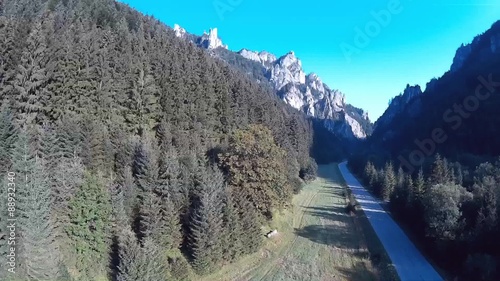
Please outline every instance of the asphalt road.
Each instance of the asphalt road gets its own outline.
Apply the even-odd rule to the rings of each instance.
[[[379,203],[360,183],[351,173],[348,169],[345,162],[338,165],[347,184],[364,211],[376,233],[384,246],[399,276],[402,281],[441,281],[443,279],[409,239],[399,226],[384,210]]]

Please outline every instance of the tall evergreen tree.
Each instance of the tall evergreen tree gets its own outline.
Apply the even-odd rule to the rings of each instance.
[[[390,162],[385,165],[384,174],[383,187],[382,192],[382,196],[384,200],[389,200],[390,197],[396,186],[397,182],[396,175],[395,175],[392,163],[391,164]]]
[[[7,171],[11,164],[11,151],[13,147],[15,140],[16,134],[14,124],[13,115],[11,111],[8,107],[8,104],[4,103],[1,107],[0,114],[0,172],[3,176]]]
[[[124,229],[120,235],[119,251],[120,263],[118,267],[118,272],[117,281],[167,281],[167,262],[161,250],[149,239],[144,240],[142,248],[138,242],[134,233],[128,229]]]
[[[17,197],[18,221],[20,238],[19,253],[22,271],[25,278],[36,280],[55,280],[59,273],[59,250],[55,242],[55,238],[54,223],[51,218],[51,207],[52,203],[51,192],[48,182],[47,175],[44,166],[43,159],[37,157],[36,152],[30,145],[27,131],[23,130],[20,134],[13,150],[13,170],[16,174],[16,185]]]
[[[223,254],[223,249],[220,241],[223,233],[223,194],[225,190],[225,185],[222,173],[214,168],[208,168],[202,178],[201,187],[198,195],[199,199],[198,205],[194,212],[191,222],[190,230],[191,234],[189,246],[193,260],[193,265],[197,272],[201,274],[212,272],[219,267]]]
[[[110,242],[110,222],[112,211],[109,194],[105,188],[101,177],[94,174],[87,173],[84,178],[84,182],[74,197],[69,203],[70,212],[69,215],[69,224],[66,225],[66,232],[71,241],[73,248],[73,254],[76,258],[76,265],[80,272],[86,276],[97,276],[104,273]]]

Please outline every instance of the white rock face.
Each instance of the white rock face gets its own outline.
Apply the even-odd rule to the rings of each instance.
[[[186,34],[186,30],[181,27],[177,24],[174,24],[174,30],[176,37],[183,38],[184,38],[185,34]]]
[[[366,138],[366,133],[359,122],[349,116],[345,109],[346,108],[345,95],[341,92],[337,90],[332,90],[326,85],[321,80],[314,72],[305,76],[302,69],[300,61],[295,56],[292,51],[285,56],[280,58],[270,69],[270,79],[273,83],[274,87],[278,90],[278,94],[286,103],[310,116],[327,121],[325,124],[328,129],[345,137],[352,138]],[[367,113],[362,116],[368,121]]]
[[[350,127],[355,137],[359,139],[363,139],[366,138],[366,134],[360,123],[359,123],[354,119],[347,114],[345,115],[345,119],[347,123]]]
[[[261,63],[261,64],[267,68],[278,59],[272,54],[265,51],[260,52],[260,53],[252,51],[246,49],[242,49],[237,53],[239,54],[247,59]]]
[[[208,33],[204,32],[204,34],[197,40],[199,40],[198,44],[203,47],[207,49],[215,49],[221,47],[227,49],[228,49],[228,46],[223,44],[221,40],[218,36],[218,32],[217,28],[212,28],[214,29],[210,29]]]
[[[305,84],[305,74],[302,69],[302,65],[300,59],[296,58],[294,52],[292,51],[286,55],[278,59],[271,70],[271,78],[270,80],[273,85],[275,89],[280,90],[284,86],[290,83],[297,84]]]

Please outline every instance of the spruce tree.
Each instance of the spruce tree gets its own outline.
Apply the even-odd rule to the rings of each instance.
[[[27,45],[22,54],[20,62],[17,68],[17,74],[7,81],[7,85],[5,90],[8,94],[8,98],[14,102],[13,106],[15,110],[18,123],[22,125],[34,122],[38,123],[43,116],[38,114],[42,112],[42,105],[41,100],[45,98],[47,93],[43,90],[48,78],[46,68],[46,45],[43,25],[40,21],[36,21],[28,38]]]
[[[120,263],[118,267],[118,272],[117,281],[167,281],[167,262],[165,259],[164,255],[156,245],[149,239],[144,240],[142,248],[138,242],[134,233],[130,229],[126,229],[121,232],[119,239],[119,257]]]
[[[68,236],[71,241],[73,254],[77,261],[77,267],[82,274],[89,276],[98,276],[98,274],[103,274],[110,243],[110,222],[112,211],[109,194],[105,188],[101,176],[89,173],[85,173],[84,182],[74,197],[69,203],[69,224],[67,224],[65,229]]]
[[[225,189],[225,185],[222,173],[214,168],[208,168],[202,178],[201,187],[198,195],[199,201],[191,219],[191,224],[190,229],[191,233],[189,247],[193,260],[193,268],[200,274],[204,274],[212,272],[218,268],[222,259],[223,249],[220,241],[223,234],[223,193]]]
[[[16,192],[18,219],[19,243],[18,247],[21,264],[19,264],[25,278],[37,280],[55,280],[59,273],[59,251],[55,241],[55,236],[54,223],[51,218],[51,211],[52,199],[46,171],[44,167],[43,159],[37,157],[36,152],[31,146],[28,137],[28,133],[25,129],[20,132],[19,137],[13,149],[13,166],[12,170],[16,173]]]
[[[16,134],[14,124],[13,115],[6,102],[1,106],[0,115],[0,172],[3,176],[8,170],[11,164],[11,151],[13,147],[15,140]]]
[[[241,236],[243,247],[243,254],[250,254],[255,252],[259,249],[262,244],[262,235],[260,225],[260,215],[258,211],[255,207],[251,202],[248,197],[245,197],[243,193],[235,195],[237,198],[237,203],[241,227],[242,231]]]
[[[141,205],[140,223],[141,241],[145,241],[145,239],[149,239],[159,246],[163,250],[167,251],[179,248],[182,240],[181,233],[179,215],[175,208],[172,201],[168,197],[162,198],[152,192],[147,192],[145,196],[144,201]]]
[[[432,185],[439,184],[445,184],[449,182],[449,172],[447,162],[447,160],[442,158],[439,153],[437,154],[434,161],[430,178],[430,181]]]
[[[383,186],[382,193],[382,198],[386,201],[390,199],[390,197],[394,190],[396,186],[397,182],[396,176],[394,172],[393,166],[391,162],[390,162],[385,165],[384,174]]]
[[[224,207],[224,217],[223,232],[221,241],[223,246],[223,257],[225,261],[233,261],[240,257],[243,253],[243,232],[247,230],[242,229],[242,226],[240,219],[240,214],[235,202],[231,193],[228,189],[225,193],[226,195],[226,201]]]

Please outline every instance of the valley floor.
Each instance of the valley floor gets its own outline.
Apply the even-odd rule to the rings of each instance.
[[[319,166],[318,179],[305,187],[299,195],[295,196],[292,206],[277,216],[269,226],[269,230],[278,229],[279,235],[267,241],[263,249],[254,255],[245,258],[235,264],[227,266],[218,273],[203,279],[207,281],[252,280],[259,281],[326,280],[330,281],[341,280],[351,280],[362,281],[379,279],[371,262],[362,224],[359,219],[346,213],[346,191],[341,174],[336,164]]]

